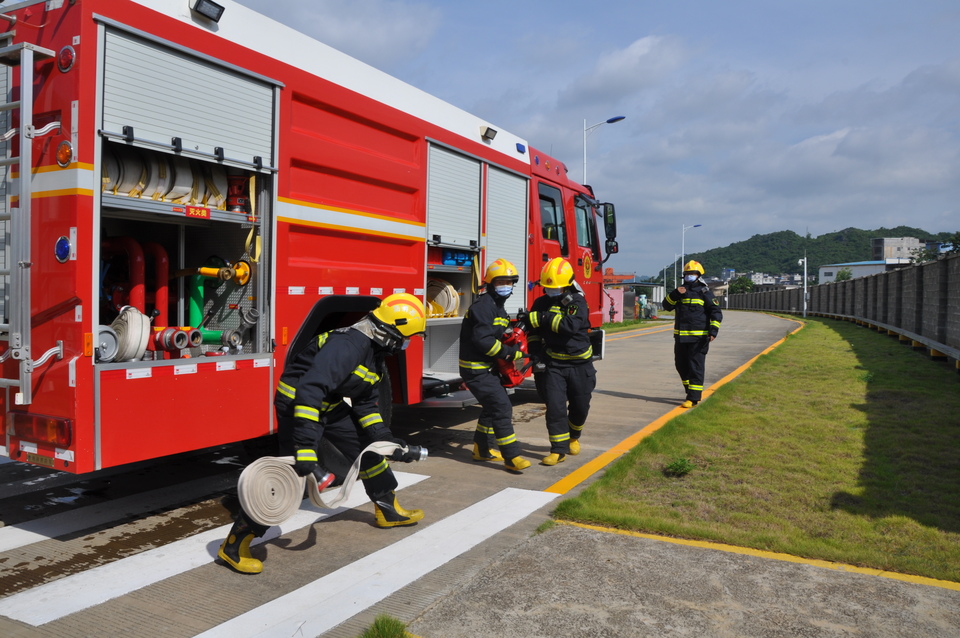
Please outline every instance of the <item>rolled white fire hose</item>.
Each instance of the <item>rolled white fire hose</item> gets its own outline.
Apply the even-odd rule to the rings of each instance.
[[[245,513],[256,522],[268,526],[278,525],[291,517],[300,507],[305,485],[311,502],[319,508],[332,509],[337,507],[348,499],[359,474],[360,461],[364,453],[370,452],[389,457],[396,449],[408,450],[395,443],[386,441],[376,441],[367,446],[352,464],[336,497],[327,502],[322,499],[315,476],[311,473],[306,477],[299,477],[293,469],[295,457],[262,457],[246,467],[239,477],[237,490],[239,499]]]

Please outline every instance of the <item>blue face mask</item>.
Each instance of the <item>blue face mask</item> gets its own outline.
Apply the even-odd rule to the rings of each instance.
[[[690,283],[696,282],[699,276],[695,275],[684,275],[684,281]]]
[[[410,343],[410,338],[405,338],[402,343],[401,348],[401,350],[405,350],[409,347]]]
[[[496,294],[502,297],[508,297],[512,294],[513,290],[513,285],[503,285],[501,286],[495,286],[494,290]]]
[[[563,292],[563,288],[545,288],[544,290],[546,295],[553,298],[561,296]]]

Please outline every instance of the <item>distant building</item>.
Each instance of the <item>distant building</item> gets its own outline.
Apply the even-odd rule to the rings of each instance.
[[[884,261],[891,264],[888,260],[899,260],[895,263],[901,263],[908,264],[914,255],[927,247],[927,243],[913,237],[900,237],[898,238],[875,238],[871,240],[872,252],[872,259],[875,261]]]
[[[819,284],[829,283],[835,281],[837,275],[841,270],[846,269],[850,271],[852,278],[856,278],[863,277],[895,269],[898,264],[891,264],[892,267],[888,268],[887,260],[878,260],[874,261],[868,261],[821,265],[819,268]]]
[[[603,284],[605,289],[614,289],[618,288],[634,290],[637,287],[643,287],[649,289],[651,293],[649,300],[656,303],[661,302],[665,295],[665,291],[664,284],[655,282],[642,280],[635,274],[618,274],[614,272],[613,268],[605,268],[603,276]]]
[[[772,276],[765,273],[751,273],[750,278],[753,283],[755,287],[764,286],[772,286],[776,284],[776,280]]]

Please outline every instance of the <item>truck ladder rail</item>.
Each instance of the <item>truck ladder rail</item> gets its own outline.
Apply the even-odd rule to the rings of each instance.
[[[19,99],[0,106],[0,111],[9,112],[20,111],[20,127],[4,135],[5,140],[17,135],[19,143],[19,156],[0,160],[2,166],[20,165],[16,177],[5,177],[9,183],[8,193],[17,193],[19,207],[3,214],[4,223],[9,222],[9,244],[3,247],[3,270],[9,282],[8,295],[4,301],[4,310],[6,314],[0,328],[9,343],[3,357],[19,360],[19,373],[16,379],[0,379],[0,387],[19,387],[20,391],[15,394],[14,403],[18,405],[30,405],[33,400],[32,376],[35,368],[55,356],[59,359],[63,356],[63,342],[46,351],[37,361],[32,358],[31,291],[31,254],[33,138],[60,127],[59,123],[49,123],[38,131],[33,124],[34,61],[55,57],[55,52],[29,43],[19,43],[0,47],[0,64],[19,68]]]

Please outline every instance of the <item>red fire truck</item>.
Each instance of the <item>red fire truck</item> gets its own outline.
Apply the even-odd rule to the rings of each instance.
[[[286,356],[311,335],[358,320],[386,295],[405,291],[424,299],[429,311],[427,336],[391,363],[387,398],[401,404],[425,404],[458,398],[458,329],[486,263],[502,256],[518,266],[523,283],[511,301],[518,311],[534,299],[540,266],[557,255],[570,259],[590,304],[594,326],[601,325],[601,225],[608,255],[616,251],[614,207],[597,201],[591,189],[569,180],[564,165],[518,137],[229,0],[29,0],[0,6],[0,55],[3,89],[0,216],[0,363],[5,432],[2,453],[15,460],[78,473],[269,435],[275,428],[271,397]]]

